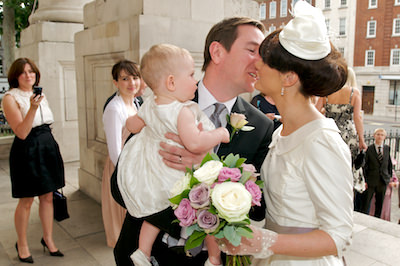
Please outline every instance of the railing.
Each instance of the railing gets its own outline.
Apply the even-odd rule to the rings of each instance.
[[[0,124],[0,137],[5,136],[15,135],[14,134],[12,130],[8,124]]]
[[[399,148],[400,136],[398,130],[388,130],[387,133],[386,140],[385,138],[384,144],[390,146],[390,153],[391,157],[395,159],[396,161],[400,163],[400,146]],[[364,136],[366,144],[370,145],[374,143],[373,131],[367,131],[369,132],[364,132]],[[399,164],[397,164],[393,166],[397,172],[400,168]]]

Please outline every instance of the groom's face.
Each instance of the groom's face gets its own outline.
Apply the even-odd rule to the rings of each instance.
[[[263,33],[256,27],[252,25],[240,25],[237,30],[237,38],[232,45],[230,51],[226,53],[224,60],[225,73],[229,76],[232,83],[230,87],[235,90],[236,90],[237,94],[254,91],[254,85],[257,79],[255,63],[260,59],[259,51],[259,47],[264,38]]]

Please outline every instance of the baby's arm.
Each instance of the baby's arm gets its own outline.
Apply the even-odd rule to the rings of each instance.
[[[145,122],[136,114],[136,115],[128,117],[126,121],[126,127],[130,132],[135,134],[141,131],[141,129],[145,126]]]
[[[149,258],[151,255],[151,251],[154,243],[160,230],[160,229],[149,223],[145,221],[144,221],[141,228],[139,238],[139,249]]]
[[[186,107],[183,107],[180,112],[178,116],[177,127],[179,135],[185,147],[190,151],[194,153],[199,153],[204,152],[210,150],[215,146],[222,142],[227,143],[229,142],[229,133],[227,129],[222,127],[209,131],[200,131],[196,124],[194,115],[190,109]]]

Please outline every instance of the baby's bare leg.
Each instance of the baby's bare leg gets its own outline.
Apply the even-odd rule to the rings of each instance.
[[[207,245],[209,261],[213,264],[216,265],[222,265],[221,257],[221,253],[218,247],[218,245],[214,236],[208,235],[207,235],[205,239],[206,245]]]
[[[144,221],[141,228],[139,238],[139,249],[149,258],[150,258],[153,244],[155,241],[159,232],[160,232],[159,228],[156,227],[149,223],[145,221]]]

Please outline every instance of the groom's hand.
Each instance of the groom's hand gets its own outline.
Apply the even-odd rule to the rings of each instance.
[[[186,167],[190,168],[194,165],[200,163],[206,154],[207,153],[197,154],[193,153],[183,148],[168,144],[164,142],[160,143],[161,148],[158,153],[163,157],[163,161],[167,166],[177,170],[185,171]],[[179,136],[173,133],[165,133],[165,137],[183,146],[183,144]]]

